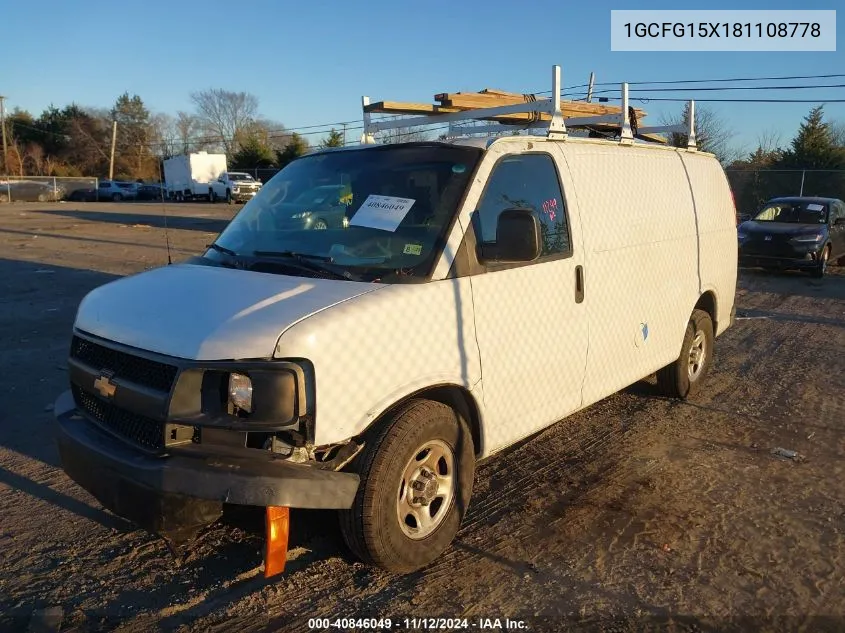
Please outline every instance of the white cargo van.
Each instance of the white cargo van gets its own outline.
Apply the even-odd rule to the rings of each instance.
[[[733,323],[737,266],[735,211],[725,174],[712,154],[634,141],[623,110],[619,140],[572,138],[551,102],[525,103],[526,113],[544,107],[555,116],[543,134],[357,147],[313,153],[294,161],[269,181],[200,257],[109,283],[91,292],[78,307],[69,362],[71,390],[57,400],[58,442],[64,470],[112,511],[173,540],[219,517],[223,503],[267,507],[267,576],[283,568],[288,508],[336,508],[347,544],[363,561],[403,573],[430,563],[449,546],[469,505],[476,462],[656,372],[663,393],[684,399],[700,389],[712,362],[715,339]],[[314,192],[327,191],[332,205],[343,204],[345,221],[315,229],[303,220],[323,203]]]

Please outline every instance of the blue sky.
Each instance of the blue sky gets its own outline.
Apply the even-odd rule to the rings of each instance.
[[[42,0],[34,14],[33,4],[11,1],[4,7],[0,59],[6,60],[0,73],[0,94],[6,94],[8,109],[17,106],[37,114],[51,103],[109,107],[121,92],[138,93],[152,111],[191,110],[189,92],[212,87],[247,91],[258,96],[262,114],[291,128],[360,119],[360,95],[381,99],[430,102],[437,91],[472,91],[490,87],[523,92],[550,90],[550,66],[562,65],[565,86],[585,83],[592,70],[600,81],[642,81],[845,73],[844,11],[840,11],[837,30],[840,51],[820,53],[686,53],[610,52],[610,9],[678,9],[678,1],[571,2],[538,0],[522,3],[471,0],[442,3],[371,0],[364,2],[326,2],[154,0],[128,5],[102,0]],[[710,104],[737,134],[736,144],[753,146],[759,133],[777,128],[786,143],[812,104]],[[838,1],[726,1],[710,0],[683,8],[732,9],[836,9]],[[707,96],[730,97],[845,98],[845,87],[809,91],[716,93]],[[650,112],[649,121],[682,104],[634,103]],[[827,105],[828,118],[845,122],[845,103]],[[818,82],[845,84],[845,77]],[[680,92],[662,96],[706,96]]]

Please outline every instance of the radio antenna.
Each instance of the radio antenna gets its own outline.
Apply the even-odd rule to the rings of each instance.
[[[159,159],[158,161],[160,180],[160,199],[162,204],[162,208],[164,221],[165,237],[167,257],[167,264],[170,265],[172,264],[169,240],[169,234],[167,212],[167,208],[165,198],[165,185],[163,171],[162,167],[163,159]]]

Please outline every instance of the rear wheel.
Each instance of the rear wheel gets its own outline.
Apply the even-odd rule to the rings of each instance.
[[[5,203],[9,202],[9,197],[7,193],[0,193],[0,203]]]
[[[712,363],[714,336],[712,320],[708,313],[699,309],[695,309],[692,314],[687,326],[679,358],[657,372],[658,389],[666,396],[684,399],[694,395],[698,392]]]
[[[328,229],[328,225],[326,221],[322,219],[317,219],[314,223],[312,228],[315,230],[324,230]]]
[[[813,277],[818,278],[823,278],[827,271],[827,267],[830,254],[830,246],[828,245],[823,249],[818,266],[811,273]]]
[[[354,554],[364,561],[395,573],[408,573],[431,563],[448,548],[459,528],[470,500],[475,466],[473,444],[467,424],[450,407],[438,402],[420,399],[411,401],[396,411],[367,441],[368,446],[357,460],[361,481],[352,509],[340,512],[340,523],[344,539]]]
[[[114,193],[111,197],[113,202],[118,202],[122,201],[123,197],[122,194],[118,193]]]
[[[209,202],[214,203],[218,202],[217,201],[217,196],[213,189],[209,189],[209,195],[208,193]]]

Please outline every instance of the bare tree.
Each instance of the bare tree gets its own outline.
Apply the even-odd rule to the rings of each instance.
[[[197,109],[197,113],[204,133],[212,135],[219,140],[221,146],[227,154],[233,154],[237,149],[237,141],[242,132],[258,119],[258,99],[254,95],[244,92],[232,92],[221,89],[210,89],[191,94],[191,99]]]
[[[201,127],[200,122],[195,115],[181,111],[178,111],[174,122],[175,134],[178,146],[178,153],[187,153],[194,149],[200,149],[207,145],[204,139],[198,138],[201,133]]]
[[[831,121],[828,125],[834,144],[839,147],[845,147],[845,121]]]
[[[695,129],[697,146],[702,150],[714,154],[723,165],[730,164],[747,154],[747,149],[732,143],[735,133],[715,111],[697,105],[695,112]],[[687,125],[689,120],[688,113],[689,106],[687,104],[681,113],[676,115],[664,115],[661,120],[664,125]],[[670,141],[674,146],[685,146],[687,142],[687,134],[672,133]]]
[[[31,143],[26,146],[22,159],[24,169],[29,175],[39,176],[43,175],[44,150],[39,144]]]
[[[150,128],[148,136],[151,144],[151,148],[154,154],[161,158],[168,158],[180,153],[180,151],[176,129],[176,123],[174,118],[168,114],[164,113],[158,113],[150,116]]]
[[[763,131],[757,137],[757,144],[760,151],[767,154],[771,154],[780,151],[783,145],[783,140],[781,132],[776,128],[773,127]]]

